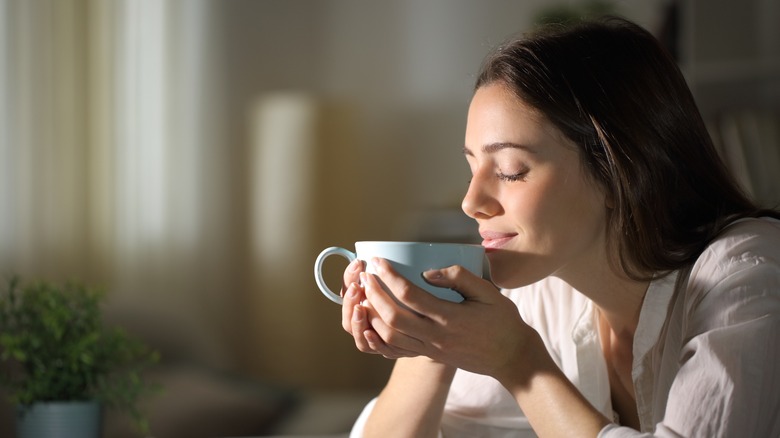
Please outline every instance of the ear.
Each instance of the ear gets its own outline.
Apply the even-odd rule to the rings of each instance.
[[[614,210],[616,207],[616,203],[614,194],[609,190],[605,188],[603,188],[604,199],[604,203],[605,207],[609,210]]]
[[[612,210],[615,209],[616,204],[615,203],[614,198],[613,196],[609,194],[605,196],[605,205],[608,209]]]

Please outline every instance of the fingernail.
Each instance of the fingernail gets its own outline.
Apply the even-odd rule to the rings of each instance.
[[[361,306],[362,305],[355,305],[353,311],[353,321],[358,323],[363,321],[364,317],[363,313],[364,311]]]
[[[435,280],[443,278],[443,273],[439,270],[429,270],[422,273],[423,277],[428,280]]]
[[[349,272],[355,272],[359,270],[361,263],[362,262],[358,259],[354,259],[350,264],[348,268],[349,270]]]
[[[377,257],[373,257],[371,260],[372,267],[373,267],[375,272],[380,272],[381,266],[381,259]]]
[[[357,297],[359,287],[357,283],[354,282],[350,284],[348,288],[347,293],[348,298],[353,298]]]
[[[362,272],[359,274],[359,278],[360,282],[359,285],[364,288],[367,282],[367,278],[366,275],[368,275],[364,272]]]

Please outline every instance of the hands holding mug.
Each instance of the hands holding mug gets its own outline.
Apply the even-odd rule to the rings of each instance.
[[[524,343],[523,329],[531,330],[521,319],[515,306],[491,283],[481,277],[482,247],[477,247],[471,261],[439,264],[436,268],[424,268],[414,273],[420,266],[410,268],[408,264],[373,255],[366,260],[359,256],[354,257],[344,274],[341,292],[343,329],[353,336],[356,346],[360,351],[382,355],[392,359],[404,357],[426,356],[436,361],[481,374],[498,375],[507,372]],[[457,291],[461,300],[443,298],[433,294],[430,290]],[[398,266],[407,271],[404,276],[399,271]],[[473,264],[478,258],[478,268]]]

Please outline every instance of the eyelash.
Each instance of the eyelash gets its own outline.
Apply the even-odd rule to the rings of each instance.
[[[529,171],[525,170],[515,174],[505,174],[501,172],[497,172],[496,175],[497,178],[503,181],[509,182],[513,182],[525,180],[525,178],[528,172]]]
[[[499,171],[494,174],[500,180],[506,182],[510,182],[525,181],[529,171],[530,170],[526,169],[522,171],[515,174],[505,174]],[[467,182],[470,185],[473,179],[469,178]]]

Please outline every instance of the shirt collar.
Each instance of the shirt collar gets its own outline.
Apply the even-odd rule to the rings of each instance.
[[[640,312],[640,316],[633,343],[633,360],[634,364],[638,364],[643,360],[645,355],[656,345],[666,320],[669,305],[674,294],[675,286],[679,273],[680,272],[676,271],[666,276],[658,279],[654,279],[650,284],[644,298]]]

